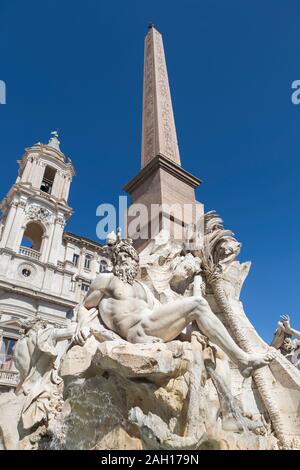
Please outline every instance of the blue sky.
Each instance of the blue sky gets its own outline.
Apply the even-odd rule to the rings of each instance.
[[[76,211],[67,228],[72,231],[96,239],[96,207],[102,202],[116,203],[122,188],[137,172],[140,164],[143,43],[148,23],[153,22],[163,35],[170,79],[182,164],[189,171],[202,179],[203,183],[197,192],[198,200],[204,203],[207,211],[215,208],[243,244],[241,260],[252,260],[253,264],[242,297],[249,317],[265,339],[270,340],[279,315],[287,312],[292,315],[295,326],[300,328],[299,301],[299,231],[300,107],[290,103],[291,83],[300,77],[300,3],[296,0],[199,0],[165,1],[117,0],[111,2],[99,0],[72,1],[62,0],[0,0],[0,80],[5,80],[7,87],[7,104],[0,107],[0,153],[2,164],[0,179],[1,197],[5,194],[15,179],[17,171],[16,160],[22,156],[23,149],[38,141],[47,142],[51,130],[59,128],[62,150],[72,159],[77,171],[72,187],[70,204]]]

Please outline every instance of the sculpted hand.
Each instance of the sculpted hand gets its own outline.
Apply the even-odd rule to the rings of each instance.
[[[73,338],[74,343],[83,346],[90,335],[91,335],[91,331],[89,327],[84,325],[87,325],[97,317],[98,313],[98,309],[96,308],[92,308],[89,310],[87,309],[83,306],[81,306],[78,313],[78,323],[75,334]]]
[[[290,334],[291,330],[290,320],[289,315],[283,315],[282,317],[281,315],[281,320],[280,325],[282,329],[283,329],[285,333]]]
[[[88,338],[91,334],[91,331],[89,327],[85,326],[78,325],[76,332],[73,338],[74,343],[79,345],[82,346],[83,346]]]

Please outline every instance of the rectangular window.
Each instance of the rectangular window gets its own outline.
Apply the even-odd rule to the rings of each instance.
[[[85,293],[89,291],[89,287],[90,287],[88,284],[82,283],[81,288],[82,292],[86,292]]]
[[[97,272],[102,273],[108,272],[108,265],[106,260],[101,260],[99,264],[99,271]]]
[[[79,261],[79,256],[78,254],[74,254],[73,257],[73,265],[74,267],[78,267]]]
[[[0,369],[8,371],[12,369],[13,363],[13,352],[16,342],[16,340],[11,338],[3,337],[1,346],[0,355]]]
[[[90,271],[91,267],[91,256],[87,255],[85,258],[85,262],[84,265],[85,269],[89,269]]]

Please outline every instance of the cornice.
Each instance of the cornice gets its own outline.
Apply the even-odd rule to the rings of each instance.
[[[63,239],[67,242],[69,242],[83,246],[89,247],[91,246],[98,251],[101,252],[103,245],[95,241],[89,239],[85,237],[74,234],[70,232],[64,232],[63,237]]]
[[[6,291],[16,294],[21,295],[27,296],[36,300],[48,302],[64,307],[69,308],[74,308],[77,304],[77,302],[64,298],[56,296],[52,294],[48,294],[42,291],[23,287],[12,284],[8,281],[4,280],[2,276],[0,276],[0,287]]]
[[[73,209],[70,207],[68,205],[64,199],[59,199],[55,197],[37,189],[33,187],[31,183],[26,183],[18,182],[13,185],[7,195],[3,200],[3,207],[9,205],[14,195],[19,191],[21,195],[24,194],[28,198],[34,198],[36,202],[45,203],[50,207],[55,207],[55,209],[67,213],[69,218],[73,213]]]
[[[142,169],[139,172],[124,188],[125,191],[130,194],[138,187],[158,169],[162,169],[176,178],[182,181],[188,185],[195,189],[197,187],[202,183],[202,181],[188,172],[171,160],[163,155],[158,155],[153,159]]]

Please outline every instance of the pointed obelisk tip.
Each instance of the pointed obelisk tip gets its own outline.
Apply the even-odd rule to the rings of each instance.
[[[148,25],[148,29],[151,30],[152,28],[156,28],[155,27],[154,23],[149,23]]]

